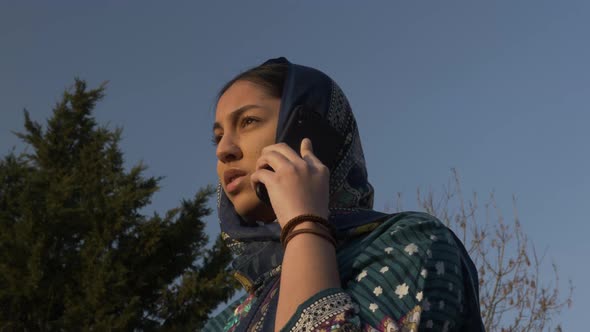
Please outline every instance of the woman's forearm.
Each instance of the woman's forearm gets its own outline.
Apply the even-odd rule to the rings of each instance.
[[[309,233],[304,233],[293,237],[287,245],[283,259],[277,313],[275,323],[275,331],[279,331],[288,321],[296,311],[300,304],[320,291],[328,288],[341,287],[335,249],[331,243],[322,237]],[[293,229],[312,228],[325,231],[322,227],[312,222],[304,222]]]

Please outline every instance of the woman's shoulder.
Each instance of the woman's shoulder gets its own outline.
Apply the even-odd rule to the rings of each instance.
[[[423,264],[435,261],[446,261],[461,266],[468,255],[464,246],[451,229],[436,217],[424,212],[406,211],[391,215],[381,224],[360,241],[357,248],[357,257],[369,257],[379,253],[387,256],[392,255],[398,263],[404,261],[399,258],[403,256],[409,258],[405,261],[408,265],[419,261]]]
[[[384,225],[395,226],[399,228],[406,227],[413,227],[424,224],[434,226],[438,228],[440,227],[444,227],[444,224],[436,217],[430,214],[425,212],[413,211],[404,211],[389,215],[387,219],[384,221]]]
[[[462,244],[448,227],[436,217],[424,212],[407,211],[390,215],[380,225],[364,236],[358,238],[340,251],[338,256],[341,275],[346,290],[359,304],[361,318],[371,326],[384,327],[388,325],[410,327],[422,320],[426,326],[438,326],[442,330],[444,326],[467,326],[467,317],[479,317],[477,312],[468,312],[470,307],[477,305],[477,274]]]
[[[450,244],[454,244],[454,236],[452,231],[447,227],[436,217],[428,213],[415,211],[404,211],[387,216],[382,223],[359,240],[364,246],[378,244],[385,245],[391,242],[392,239],[403,237],[403,242],[414,240],[422,243],[435,241],[443,239]]]
[[[341,267],[342,277],[346,279],[353,277],[346,274],[354,273],[357,267],[379,259],[386,259],[395,260],[397,265],[416,265],[419,260],[423,265],[428,261],[444,258],[457,262],[463,254],[464,249],[461,244],[457,242],[453,232],[434,216],[424,212],[406,211],[387,216],[378,226],[362,235],[355,238],[338,249],[338,260]],[[405,256],[408,259],[400,259]]]

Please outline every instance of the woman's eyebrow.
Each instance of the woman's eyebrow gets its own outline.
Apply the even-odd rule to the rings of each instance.
[[[243,113],[251,109],[256,108],[263,108],[262,106],[253,104],[249,104],[241,107],[229,114],[229,116],[232,122],[233,122]],[[222,125],[218,122],[214,122],[212,130],[214,131],[217,129],[223,129]]]

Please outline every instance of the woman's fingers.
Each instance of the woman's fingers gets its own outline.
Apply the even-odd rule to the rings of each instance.
[[[301,147],[300,148],[302,159],[306,160],[309,163],[307,164],[316,165],[316,167],[320,167],[320,165],[325,166],[314,153],[313,150],[313,146],[311,140],[308,138],[304,138],[301,143]]]
[[[251,174],[250,179],[250,183],[252,188],[255,188],[255,183],[260,183],[267,184],[273,181],[273,177],[277,175],[272,171],[263,168],[258,170]]]
[[[261,154],[262,156],[272,151],[278,152],[283,155],[288,159],[292,161],[295,161],[301,159],[301,158],[290,146],[285,143],[277,143],[279,144],[275,144],[267,146],[262,150]]]
[[[256,162],[256,170],[267,168],[268,165],[276,172],[282,170],[287,170],[287,172],[310,167],[318,169],[326,168],[321,161],[317,158],[313,152],[313,148],[311,140],[307,138],[304,138],[301,143],[300,150],[301,156],[285,143],[280,143],[265,147],[261,155]]]
[[[256,163],[256,168],[251,177],[251,185],[254,190],[258,182],[266,185],[273,208],[281,226],[287,221],[298,215],[309,213],[327,217],[329,213],[328,205],[329,201],[329,181],[330,173],[326,166],[322,164],[313,152],[313,147],[309,139],[304,139],[296,151],[283,142],[264,148]],[[273,171],[266,169],[266,165],[272,167]]]
[[[276,171],[283,168],[287,165],[291,164],[291,160],[290,160],[281,153],[277,151],[267,151],[259,157],[256,163],[256,169],[264,169],[267,165],[271,167]]]

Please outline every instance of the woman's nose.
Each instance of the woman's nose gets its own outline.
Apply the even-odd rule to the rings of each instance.
[[[237,144],[233,140],[229,135],[224,135],[221,139],[218,145],[216,153],[218,160],[224,163],[233,161],[238,160],[242,158],[242,154],[241,150]]]

